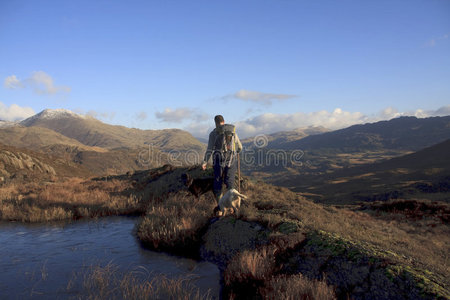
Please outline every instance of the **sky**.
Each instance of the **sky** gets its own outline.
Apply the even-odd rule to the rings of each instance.
[[[213,116],[221,113],[227,122],[236,124],[239,135],[245,137],[310,126],[321,126],[334,129],[406,115],[422,117],[450,115],[450,0],[434,0],[320,1],[283,0],[127,1],[112,0],[106,1],[44,1],[0,0],[0,120],[18,121],[46,109],[62,108],[97,118],[103,122],[145,129],[179,128],[187,130],[197,137],[206,138],[213,125]]]

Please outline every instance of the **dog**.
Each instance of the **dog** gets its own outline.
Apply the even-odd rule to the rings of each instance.
[[[189,174],[185,173],[181,175],[181,179],[183,182],[185,186],[187,186],[189,191],[198,199],[200,195],[207,193],[209,191],[213,191],[214,178],[212,177],[200,178],[192,178]]]
[[[219,199],[219,203],[217,207],[214,209],[214,213],[220,212],[219,215],[224,216],[225,216],[227,208],[228,209],[232,209],[235,215],[239,217],[239,211],[238,211],[241,205],[241,198],[243,199],[247,199],[247,196],[244,195],[240,193],[235,189],[230,189]]]

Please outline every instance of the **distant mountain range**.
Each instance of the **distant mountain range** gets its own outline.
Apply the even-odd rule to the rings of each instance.
[[[432,162],[424,163],[428,158],[423,154],[399,157],[447,141],[450,137],[450,116],[419,119],[414,117],[403,117],[375,123],[352,126],[341,130],[331,131],[322,127],[311,127],[276,133],[242,140],[244,147],[242,157],[252,151],[255,159],[253,163],[244,162],[241,164],[243,173],[258,179],[263,179],[271,183],[287,186],[299,192],[307,191],[311,192],[314,187],[326,186],[327,191],[335,191],[336,183],[343,177],[359,176],[357,167],[362,167],[361,172],[376,173],[372,168],[397,169],[405,168],[397,165],[405,158],[410,167],[431,169]],[[177,129],[153,130],[143,130],[107,124],[93,118],[82,116],[67,110],[45,110],[19,123],[0,121],[0,141],[4,150],[3,155],[4,173],[14,174],[14,166],[21,166],[16,161],[26,153],[37,166],[37,170],[42,169],[44,164],[54,169],[57,175],[81,174],[87,176],[121,174],[131,171],[157,167],[167,163],[187,165],[200,162],[207,146],[185,131]],[[438,155],[442,161],[448,158],[444,151]],[[299,161],[292,161],[292,153],[298,154]],[[388,175],[389,171],[380,171],[380,178]],[[7,163],[12,156],[16,157],[13,164]],[[430,152],[426,155],[438,156]],[[28,172],[26,168],[19,172]],[[264,161],[256,161],[261,157]],[[432,167],[436,170],[440,167]]]
[[[298,191],[307,187],[310,179],[331,174],[340,170],[370,164],[400,156],[426,148],[442,142],[450,138],[450,116],[428,118],[404,117],[396,118],[392,120],[353,126],[335,131],[327,131],[322,128],[312,134],[305,136],[304,131],[296,132],[280,133],[246,140],[250,154],[246,158],[246,163],[241,164],[244,173],[251,176],[262,179],[270,183],[287,186]],[[265,138],[267,143],[265,147],[256,148],[251,144]]]
[[[82,116],[64,109],[52,110],[47,109],[36,115],[22,121],[20,124],[26,127],[37,127],[48,128],[65,136],[74,139],[87,146],[95,146],[110,149],[131,149],[148,145],[156,146],[161,150],[166,152],[175,150],[182,151],[200,151],[204,149],[204,145],[196,139],[189,133],[185,131],[177,129],[151,130],[144,130],[115,125],[106,124],[94,118]]]
[[[325,127],[319,126],[309,126],[311,127],[301,128],[295,129],[291,131],[285,131],[248,138],[241,141],[244,147],[249,149],[262,146],[266,143],[266,147],[269,149],[284,149],[292,142],[298,141],[304,138],[310,136],[320,134],[331,131]]]
[[[375,163],[337,170],[331,173],[313,176],[293,176],[278,181],[280,185],[290,186],[293,190],[315,196],[317,201],[336,204],[349,204],[361,201],[371,201],[421,197],[425,194],[427,199],[450,201],[449,193],[450,189],[450,138],[445,141],[410,154]]]
[[[290,150],[298,149],[307,150],[311,150],[328,149],[340,152],[356,152],[368,150],[389,149],[416,151],[440,142],[450,137],[450,116],[442,117],[419,118],[413,117],[400,117],[391,120],[352,126],[347,128],[315,135],[310,135],[304,138],[290,141],[283,145],[283,149]]]
[[[107,124],[93,118],[82,116],[68,110],[61,109],[53,110],[48,109],[18,123],[4,121],[0,123],[0,140],[3,144],[20,149],[27,149],[42,153],[52,157],[65,159],[83,166],[90,170],[94,174],[116,174],[134,170],[156,167],[169,162],[176,164],[186,164],[197,159],[191,155],[188,162],[183,155],[188,152],[203,155],[206,146],[185,131],[177,129],[153,130],[143,130]]]

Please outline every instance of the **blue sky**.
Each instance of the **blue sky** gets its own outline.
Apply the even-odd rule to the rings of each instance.
[[[334,129],[357,123],[386,119],[405,114],[423,116],[450,114],[450,0],[332,1],[267,0],[211,1],[20,1],[0,0],[0,99],[0,119],[17,120],[47,108],[65,108],[84,114],[90,114],[108,123],[145,129],[180,128],[188,130],[197,136],[204,137],[211,126],[213,115],[220,113],[230,122],[238,124],[243,136],[286,130],[313,125],[321,125]]]

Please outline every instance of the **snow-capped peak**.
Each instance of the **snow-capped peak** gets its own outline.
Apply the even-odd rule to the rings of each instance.
[[[74,117],[83,118],[83,116],[66,109],[46,109],[44,110],[35,116],[37,116],[41,119],[56,119],[68,117]]]
[[[84,118],[84,116],[78,114],[66,109],[45,109],[39,113],[21,122],[23,124],[28,124],[36,120],[54,120],[68,118],[74,118],[72,117],[79,118]]]

